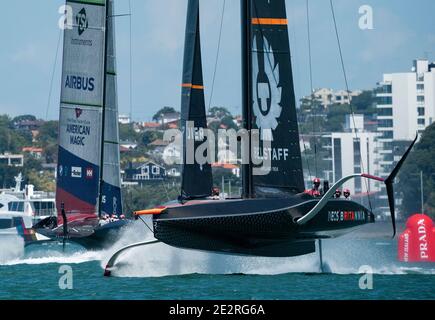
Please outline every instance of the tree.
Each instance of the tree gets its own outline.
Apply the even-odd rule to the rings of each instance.
[[[14,167],[10,167],[4,164],[0,164],[0,187],[3,188],[9,188],[15,186],[15,182],[14,177],[17,176],[22,168]]]
[[[217,118],[222,119],[226,117],[230,117],[233,118],[233,117],[230,111],[224,107],[215,107],[217,106],[210,108],[209,113],[210,116]]]
[[[169,183],[166,181],[161,181],[140,186],[124,188],[123,191],[124,211],[126,215],[130,215],[134,211],[155,207],[167,202],[171,200],[176,200],[180,194],[180,186],[177,184]]]
[[[39,130],[38,140],[40,147],[44,147],[50,144],[56,144],[58,143],[59,123],[58,121],[48,121],[43,123]]]
[[[166,106],[161,109],[154,115],[152,119],[155,121],[159,121],[162,116],[166,114],[175,113],[176,113],[176,111],[175,109],[171,107]]]
[[[345,120],[345,116],[350,113],[350,109],[349,105],[345,104],[344,105],[334,104],[336,105],[332,105],[328,108],[327,121],[325,122],[325,126],[324,131],[331,132],[333,132],[342,131]]]
[[[421,211],[420,194],[421,196],[420,177],[420,172],[423,172],[424,192],[424,205],[425,213],[429,214],[432,218],[435,218],[435,147],[435,124],[430,125],[432,126],[427,127],[422,136],[420,142],[415,145],[414,150],[410,155],[403,167],[399,176],[398,191],[402,193],[403,197],[403,203],[402,207],[404,215],[408,216]]]
[[[141,141],[140,141],[143,146],[146,146],[154,141],[158,139],[163,139],[163,133],[158,131],[147,131],[142,134],[142,136]]]
[[[119,124],[119,132],[120,140],[123,141],[130,141],[135,142],[139,140],[140,134],[139,134],[136,132],[131,124]]]
[[[15,153],[21,152],[22,148],[26,146],[30,146],[32,143],[32,135],[29,131],[13,130],[13,121],[6,115],[2,115],[0,118],[0,153],[8,152]]]
[[[376,97],[373,91],[371,90],[365,90],[359,95],[352,98],[352,102],[351,103],[354,108],[354,111],[360,113],[374,113],[376,110]]]
[[[35,116],[31,115],[21,115],[14,118],[13,117],[12,123],[16,124],[17,123],[24,121],[35,121],[38,119]]]

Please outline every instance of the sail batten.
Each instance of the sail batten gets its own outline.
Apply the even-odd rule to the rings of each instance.
[[[196,152],[199,146],[205,142],[205,138],[200,134],[207,126],[205,107],[204,87],[202,69],[199,12],[199,0],[189,0],[188,7],[186,29],[184,59],[182,84],[181,119],[181,123],[183,130],[183,160],[181,197],[189,199],[206,197],[211,195],[212,185],[212,176],[210,163],[199,165],[194,158],[194,163],[187,163],[188,156],[187,152]],[[187,122],[193,123],[193,129],[187,129]],[[189,144],[189,138],[194,150],[186,150]],[[192,130],[199,134],[194,134],[188,131]]]

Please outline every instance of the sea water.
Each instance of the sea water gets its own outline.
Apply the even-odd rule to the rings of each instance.
[[[83,250],[80,246],[69,244],[64,248],[58,244],[30,247],[25,249],[19,239],[0,239],[0,299],[242,299],[246,300],[271,299],[435,299],[435,264],[403,264],[396,260],[397,249],[396,240],[389,239],[387,234],[383,239],[355,239],[347,237],[322,242],[323,262],[321,267],[318,253],[292,258],[267,258],[232,256],[172,248],[163,244],[156,244],[146,247],[133,249],[121,256],[110,278],[103,277],[104,266],[112,253],[124,245],[153,238],[139,222],[126,229],[122,238],[109,249],[95,252]],[[68,286],[64,286],[66,274]]]

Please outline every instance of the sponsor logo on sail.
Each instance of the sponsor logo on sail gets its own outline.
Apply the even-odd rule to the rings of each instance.
[[[93,172],[93,168],[86,168],[86,179],[93,179],[94,174]]]
[[[85,146],[85,139],[86,137],[91,135],[91,128],[89,125],[75,124],[67,124],[66,132],[71,135],[70,136],[70,144],[73,145],[81,146]]]
[[[88,28],[89,26],[89,23],[87,17],[86,9],[84,8],[82,8],[76,16],[76,22],[78,26],[78,33],[80,37]]]
[[[67,88],[75,90],[89,91],[90,92],[94,91],[95,87],[95,78],[91,77],[87,77],[72,75],[67,75],[65,81],[65,83],[64,87]]]
[[[262,140],[273,141],[273,132],[278,126],[278,120],[282,112],[282,108],[280,104],[282,93],[282,87],[279,85],[280,81],[279,64],[275,62],[274,52],[266,37],[262,36],[260,40],[256,35],[253,40],[253,55],[254,81],[254,100],[253,109],[256,120],[256,124],[261,131],[261,136]],[[257,49],[260,44],[261,49]]]
[[[80,167],[72,167],[71,170],[71,177],[74,178],[82,178],[82,168]]]
[[[76,117],[77,119],[80,118],[81,114],[82,116],[83,110],[79,108],[76,108],[75,111]]]
[[[93,40],[89,39],[83,39],[82,36],[89,27],[89,21],[86,10],[85,8],[82,8],[78,13],[75,18],[75,21],[77,26],[77,30],[79,37],[80,38],[72,38],[71,40],[71,44],[73,45],[88,46],[93,46]]]

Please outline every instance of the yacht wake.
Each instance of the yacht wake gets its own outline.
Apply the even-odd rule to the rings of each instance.
[[[112,274],[119,277],[155,277],[194,274],[233,274],[272,275],[290,273],[322,273],[343,274],[356,274],[364,272],[368,266],[374,274],[396,275],[412,273],[419,274],[435,274],[435,265],[416,266],[399,263],[396,259],[397,246],[395,240],[364,240],[337,239],[323,241],[323,268],[320,267],[319,252],[303,256],[287,258],[268,258],[224,255],[198,251],[174,248],[161,243],[132,249],[122,254],[117,262]],[[113,248],[102,253],[103,257],[101,263],[102,268],[104,268],[110,256],[120,248],[132,243],[154,239],[152,233],[145,228],[141,222],[136,222],[131,228],[127,229],[121,240],[116,243]]]

